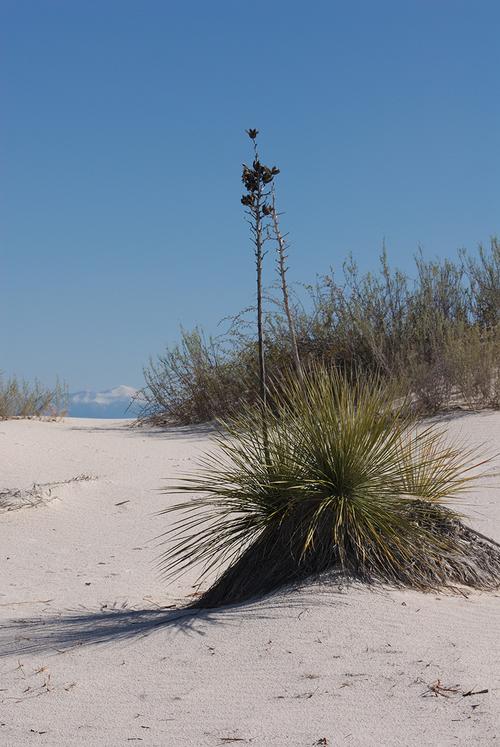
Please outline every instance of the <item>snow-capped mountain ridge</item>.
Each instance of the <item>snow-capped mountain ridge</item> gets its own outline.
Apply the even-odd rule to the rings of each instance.
[[[135,416],[137,409],[134,405],[130,406],[132,399],[137,392],[136,388],[123,384],[113,388],[99,392],[87,391],[81,391],[69,394],[69,400],[68,415],[73,417],[102,418],[129,418]]]

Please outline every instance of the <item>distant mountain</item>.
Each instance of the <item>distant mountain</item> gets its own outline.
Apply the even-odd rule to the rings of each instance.
[[[99,392],[83,391],[70,394],[69,398],[68,415],[72,417],[97,418],[129,418],[134,417],[137,413],[137,406],[133,405],[127,410],[131,402],[132,398],[138,391],[134,388],[123,384],[112,389]]]

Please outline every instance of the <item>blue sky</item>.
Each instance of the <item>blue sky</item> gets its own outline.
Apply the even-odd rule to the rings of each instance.
[[[498,59],[500,3],[486,0],[389,0],[340,2],[223,1],[174,3],[149,0],[0,0],[1,169],[0,192],[0,370],[50,383],[58,373],[72,389],[103,389],[121,383],[141,385],[143,363],[177,339],[179,323],[187,327],[199,324],[216,333],[219,319],[250,305],[254,297],[253,259],[239,199],[241,162],[250,157],[245,127],[259,127],[262,159],[281,166],[277,186],[284,227],[291,232],[290,280],[308,282],[352,252],[363,269],[372,268],[385,238],[391,261],[407,271],[419,244],[428,257],[451,255],[462,245],[472,249],[500,230],[500,66]]]

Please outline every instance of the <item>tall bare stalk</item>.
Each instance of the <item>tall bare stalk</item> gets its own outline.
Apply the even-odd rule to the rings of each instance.
[[[299,354],[297,340],[295,325],[290,305],[288,287],[286,273],[288,268],[286,264],[288,245],[286,241],[286,236],[281,233],[279,222],[279,215],[276,208],[275,190],[273,184],[271,195],[270,213],[272,221],[274,234],[277,244],[277,265],[280,278],[284,308],[288,323],[293,357],[294,357],[295,367],[300,380],[304,381],[304,374]]]

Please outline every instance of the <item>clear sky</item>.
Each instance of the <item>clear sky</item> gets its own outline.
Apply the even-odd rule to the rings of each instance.
[[[428,257],[451,255],[462,245],[472,249],[500,231],[500,3],[496,0],[358,0],[342,1],[222,0],[181,2],[139,0],[0,0],[1,169],[0,186],[0,370],[50,383],[58,373],[72,390],[109,388],[118,384],[142,385],[142,364],[177,338],[178,327],[199,324],[216,333],[218,320],[251,304],[254,298],[253,261],[241,205],[240,163],[251,156],[245,127],[259,127],[262,159],[282,168],[277,184],[284,229],[291,231],[290,280],[308,282],[352,252],[363,269],[372,268],[385,238],[391,260],[407,271],[419,243]]]

